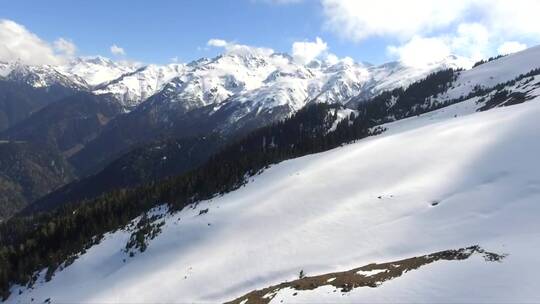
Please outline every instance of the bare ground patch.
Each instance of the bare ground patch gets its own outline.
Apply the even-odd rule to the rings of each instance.
[[[479,246],[466,247],[455,250],[448,250],[422,256],[414,257],[397,261],[378,264],[374,263],[342,272],[336,272],[315,276],[302,278],[289,282],[285,282],[259,290],[255,290],[227,303],[233,304],[266,304],[270,302],[280,290],[287,288],[291,288],[298,291],[305,290],[313,290],[322,286],[333,286],[343,292],[348,292],[356,288],[363,287],[377,287],[386,281],[394,279],[399,277],[408,271],[414,270],[434,262],[443,260],[452,261],[465,260],[475,254],[482,255],[487,262],[498,262],[505,258],[506,254],[498,254],[486,251]]]

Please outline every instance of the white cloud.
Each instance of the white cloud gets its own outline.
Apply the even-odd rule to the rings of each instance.
[[[340,58],[328,51],[329,47],[319,36],[313,41],[297,41],[292,44],[292,56],[294,60],[301,64],[306,64],[315,59],[320,59],[329,64],[335,64],[342,61],[349,63],[354,61],[350,57]],[[207,46],[217,48],[224,49],[226,54],[257,55],[268,56],[275,53],[274,49],[268,48],[251,46],[239,44],[238,43],[215,38],[207,41]],[[287,64],[288,58],[281,56],[276,56],[271,59],[276,63]]]
[[[120,47],[115,44],[114,44],[110,47],[110,51],[112,54],[117,56],[124,55],[126,54],[125,50],[121,47]]]
[[[477,61],[488,56],[491,36],[486,27],[478,23],[463,23],[458,26],[456,33],[451,38],[449,43],[453,53],[470,59],[474,61]]]
[[[430,37],[415,36],[410,40],[398,46],[389,46],[387,49],[389,54],[393,57],[398,57],[405,65],[420,67],[428,65],[442,60],[451,55],[456,55],[462,58],[460,64],[464,67],[469,67],[471,63],[489,56],[491,46],[490,41],[491,36],[487,29],[483,25],[476,23],[464,23],[459,25],[455,33]]]
[[[228,42],[222,39],[209,39],[207,43],[208,46],[217,47],[226,47],[228,44]]]
[[[405,39],[418,35],[425,35],[437,30],[444,30],[450,27],[455,27],[462,23],[479,23],[486,27],[491,33],[498,33],[504,35],[523,35],[536,36],[540,34],[540,19],[537,14],[540,9],[540,1],[534,0],[457,0],[449,1],[415,0],[402,1],[388,0],[321,0],[326,18],[326,24],[330,29],[342,34],[347,38],[358,41],[373,36],[383,36],[398,37]]]
[[[486,27],[478,23],[462,23],[458,27],[455,33],[431,37],[416,36],[407,42],[399,46],[389,46],[388,51],[391,56],[399,58],[404,63],[408,65],[420,67],[439,61],[452,54],[463,57],[462,66],[467,67],[471,63],[489,57],[492,46],[492,36],[488,31]],[[526,48],[526,45],[515,41],[510,41],[500,45],[497,51],[501,54],[506,54],[520,51]]]
[[[75,55],[77,49],[75,45],[72,41],[67,40],[63,38],[58,38],[54,43],[54,48],[59,52],[71,57],[71,56]]]
[[[388,52],[392,55],[398,57],[405,64],[409,66],[422,67],[442,60],[451,54],[451,50],[445,38],[424,38],[419,36],[415,36],[407,43],[398,47],[394,46],[388,47]]]
[[[32,65],[53,64],[61,64],[66,60],[65,55],[70,55],[69,51],[74,50],[74,46],[71,42],[72,49],[66,48],[67,44],[59,42],[58,45],[62,44],[62,48],[57,48],[60,53],[55,52],[55,49],[47,42],[43,40],[33,33],[29,31],[23,26],[11,20],[0,19],[0,61],[13,61],[18,60],[23,63]],[[67,42],[67,40],[61,39]]]
[[[540,8],[540,0],[454,0],[450,1],[424,0],[409,0],[405,1],[385,0],[320,0],[324,11],[326,28],[351,41],[359,42],[372,37],[382,37],[396,41],[401,45],[402,52],[394,48],[394,54],[404,53],[413,46],[421,42],[417,39],[413,41],[414,37],[428,37],[435,39],[426,41],[433,43],[437,40],[438,51],[442,53],[441,41],[446,43],[451,51],[474,60],[491,55],[507,41],[526,41],[532,43],[540,43],[540,19],[538,15]],[[520,44],[506,45],[500,52],[511,51],[522,48]]]
[[[372,36],[390,36],[404,39],[428,32],[435,29],[449,25],[460,17],[465,8],[468,1],[462,0],[447,1],[417,0],[398,1],[392,0],[321,0],[326,18],[326,27],[352,40],[359,41]]]
[[[340,60],[335,54],[328,54],[326,57],[326,62],[331,65],[337,64]]]
[[[226,53],[232,53],[242,55],[244,56],[250,54],[259,55],[263,55],[267,56],[273,54],[274,50],[269,48],[257,47],[239,44],[221,39],[211,39],[207,41],[207,46],[225,49]]]
[[[483,9],[481,18],[492,31],[507,38],[513,36],[517,36],[533,38],[537,38],[540,34],[540,18],[537,17],[540,10],[540,1],[534,0],[485,0],[481,1],[477,0],[476,2],[480,2],[479,6]]]
[[[504,55],[518,52],[523,50],[527,48],[527,45],[516,41],[508,41],[501,44],[498,48],[498,54]]]
[[[322,40],[321,38],[317,37],[314,42],[302,41],[304,42],[294,42],[292,46],[292,55],[295,60],[301,63],[305,64],[311,62],[311,61],[327,51],[328,49],[327,43]]]
[[[274,50],[270,48],[259,47],[255,47],[246,45],[236,44],[229,44],[226,48],[227,53],[233,53],[242,55],[246,55],[250,54],[257,55],[268,56],[274,53]]]

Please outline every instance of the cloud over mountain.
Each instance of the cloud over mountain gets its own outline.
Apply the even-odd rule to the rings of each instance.
[[[70,41],[61,37],[52,45],[48,42],[43,40],[35,34],[31,32],[23,26],[11,20],[0,19],[0,61],[19,61],[26,64],[38,65],[43,64],[59,64],[63,62],[70,56],[74,55],[77,47]]]

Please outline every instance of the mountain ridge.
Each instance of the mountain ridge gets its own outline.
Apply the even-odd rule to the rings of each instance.
[[[302,103],[317,96],[322,102],[343,100],[358,94],[366,83],[381,82],[381,79],[390,77],[399,69],[403,74],[398,79],[375,85],[369,85],[372,94],[382,90],[404,85],[409,81],[414,81],[438,69],[460,66],[459,60],[451,56],[429,67],[420,69],[407,67],[399,62],[387,63],[377,66],[354,62],[349,59],[333,62],[315,60],[305,65],[296,63],[290,55],[282,53],[264,53],[247,48],[240,51],[230,52],[211,58],[201,58],[186,64],[146,65],[135,63],[116,62],[104,57],[82,57],[73,59],[66,64],[57,66],[28,66],[18,62],[0,63],[0,75],[8,80],[23,81],[35,87],[46,87],[54,84],[58,84],[99,94],[113,94],[126,111],[130,111],[153,95],[158,93],[174,80],[184,84],[184,89],[176,93],[175,99],[196,99],[203,105],[208,105],[210,101],[217,104],[237,93],[249,94],[239,98],[248,99],[253,97],[257,88],[266,88],[279,78],[296,79],[311,79],[310,83],[302,84],[300,89],[305,92],[303,98],[293,98],[294,103]],[[291,88],[281,88],[279,84],[273,84],[277,92]],[[238,67],[252,70],[252,72],[240,71]],[[239,91],[238,85],[246,90]],[[324,100],[319,96],[327,94]]]

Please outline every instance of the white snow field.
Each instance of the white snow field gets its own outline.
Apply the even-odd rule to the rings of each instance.
[[[469,70],[463,71],[453,85],[453,87],[442,96],[449,99],[465,96],[472,91],[477,86],[484,88],[491,88],[498,84],[507,82],[514,79],[520,75],[525,74],[534,69],[540,68],[540,46],[535,46],[520,52],[509,55],[490,62],[488,62]]]
[[[474,101],[465,102],[430,113],[386,125],[388,132],[333,150],[288,161],[272,166],[238,190],[166,217],[162,233],[150,242],[147,250],[132,257],[122,251],[129,237],[129,232],[119,231],[106,235],[105,239],[47,282],[40,279],[33,289],[13,287],[9,303],[41,303],[49,298],[52,303],[222,302],[235,299],[253,290],[296,279],[301,269],[309,276],[347,270],[373,263],[386,262],[479,244],[484,250],[509,255],[500,262],[486,262],[479,255],[463,261],[438,261],[407,273],[375,288],[361,287],[344,294],[329,285],[310,291],[283,290],[277,293],[273,302],[441,302],[505,302],[540,302],[540,220],[540,97],[522,104],[474,114]],[[207,207],[208,213],[199,215]]]

